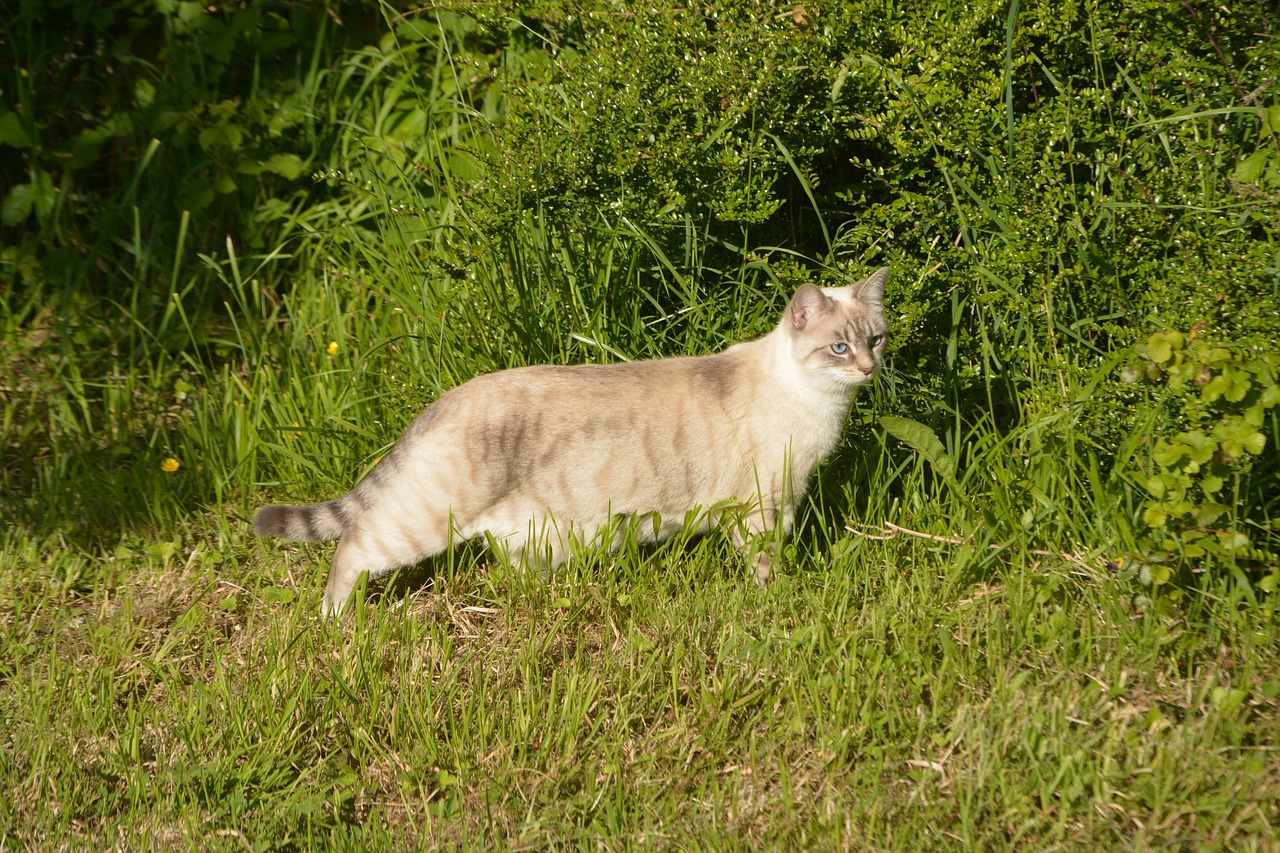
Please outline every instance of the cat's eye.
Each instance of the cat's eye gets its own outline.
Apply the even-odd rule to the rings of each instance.
[[[847,344],[843,342],[838,342],[831,344],[831,351],[837,355],[842,355],[846,353],[849,348]]]
[[[884,335],[875,335],[871,337],[869,342],[871,347],[875,347],[879,345],[884,339]]]

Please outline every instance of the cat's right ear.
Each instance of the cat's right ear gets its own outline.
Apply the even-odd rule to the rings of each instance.
[[[797,330],[803,330],[809,326],[815,321],[830,311],[830,301],[820,289],[812,284],[804,284],[797,290],[792,299],[789,308],[789,312],[793,326]]]
[[[884,288],[889,276],[889,270],[886,266],[876,271],[869,276],[851,285],[851,290],[855,298],[878,309],[883,307]]]

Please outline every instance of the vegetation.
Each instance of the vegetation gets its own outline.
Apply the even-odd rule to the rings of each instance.
[[[1280,40],[1272,4],[1122,3],[710,3],[647,9],[571,0],[432,5],[18,1],[0,43],[0,401],[0,846],[405,847],[1147,848],[1274,849],[1280,818],[1280,627],[1277,617],[1280,280]],[[763,592],[718,536],[589,555],[549,581],[504,568],[473,546],[360,590],[352,618],[334,625],[315,616],[330,550],[254,540],[246,520],[265,501],[329,498],[365,474],[423,404],[469,377],[504,367],[708,352],[769,329],[798,281],[840,282],[883,264],[892,267],[893,357],[804,506],[782,575]]]

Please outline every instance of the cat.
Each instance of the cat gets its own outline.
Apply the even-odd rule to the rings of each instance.
[[[857,390],[874,378],[889,334],[882,303],[889,270],[884,269],[845,287],[800,286],[773,332],[712,355],[601,365],[519,367],[477,377],[445,393],[418,415],[384,459],[347,495],[311,506],[264,506],[254,517],[255,534],[304,541],[339,540],[321,608],[324,615],[340,616],[362,571],[375,576],[440,553],[457,541],[485,536],[514,560],[524,559],[548,571],[564,562],[574,541],[617,548],[629,523],[640,541],[660,541],[685,528],[689,518],[699,531],[723,523],[764,586],[776,561],[780,535],[791,532],[795,509],[816,466],[836,447]]]

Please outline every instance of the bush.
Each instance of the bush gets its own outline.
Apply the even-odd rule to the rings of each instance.
[[[1280,110],[1268,88],[1279,59],[1271,5],[1254,1],[1213,10],[1163,4],[939,3],[909,10],[875,3],[710,3],[647,10],[564,0],[441,8],[383,8],[386,26],[359,7],[247,2],[221,6],[64,3],[23,5],[11,31],[24,67],[6,67],[0,143],[25,155],[4,161],[6,324],[32,345],[13,348],[23,367],[54,346],[88,349],[93,366],[70,378],[84,410],[106,401],[98,386],[122,357],[165,389],[176,377],[214,382],[214,367],[249,373],[274,356],[264,342],[278,325],[319,328],[316,285],[351,334],[394,305],[388,340],[359,340],[367,364],[432,393],[477,372],[516,363],[701,351],[765,330],[797,281],[837,282],[889,264],[896,350],[879,405],[923,422],[939,434],[976,514],[1010,536],[1089,539],[1095,547],[1161,550],[1161,525],[1141,526],[1131,491],[1138,459],[1197,427],[1186,397],[1120,381],[1121,366],[1152,333],[1176,332],[1237,354],[1264,349],[1280,335],[1280,257],[1274,239],[1280,187]],[[1240,467],[1239,505],[1263,507],[1275,475],[1273,426],[1254,465]],[[44,396],[29,395],[31,413],[21,439],[60,448]],[[1231,514],[1255,548],[1270,551],[1268,509]],[[29,497],[39,463],[27,454],[13,462]],[[122,437],[126,457],[163,439]],[[288,345],[309,358],[317,342],[301,337]],[[61,313],[42,314],[45,295],[56,293]],[[243,475],[229,461],[216,489]],[[1103,520],[1086,530],[1070,522],[1087,515]]]

